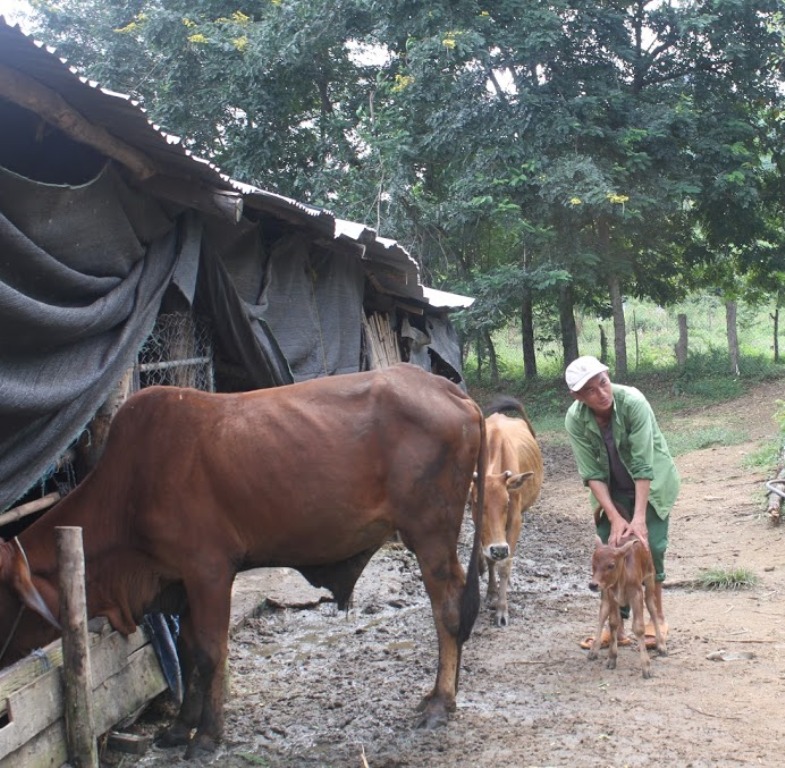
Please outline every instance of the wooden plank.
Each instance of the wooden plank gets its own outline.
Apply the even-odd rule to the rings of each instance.
[[[65,726],[64,719],[61,718],[32,740],[23,745],[20,749],[4,758],[0,758],[0,767],[5,768],[59,768],[68,762],[66,747]]]
[[[145,633],[140,628],[127,638],[116,632],[105,618],[101,617],[90,622],[90,641],[91,653],[95,654],[93,674],[93,686],[97,685],[112,673],[112,655],[118,652],[118,647],[124,645],[123,652],[129,654],[148,643]],[[48,645],[0,672],[0,716],[5,712],[5,700],[15,691],[31,683],[39,676],[52,668],[62,666],[63,661],[61,640],[56,640]]]
[[[168,687],[162,673],[152,645],[148,645],[133,653],[128,659],[128,664],[94,690],[94,709],[96,732],[101,733],[106,732],[133,713]]]
[[[54,765],[60,766],[66,759],[65,733],[60,640],[46,647],[43,658],[29,657],[5,671],[0,680],[0,715],[6,714],[9,720],[0,730],[0,766],[18,765],[24,768]],[[93,661],[93,689],[96,733],[105,733],[167,688],[153,648],[140,628],[127,638],[116,632],[104,621],[97,632],[90,635]],[[51,657],[59,658],[55,651],[60,651],[59,665],[46,671],[44,666]],[[47,762],[49,753],[63,757],[59,762]],[[62,738],[62,745],[51,746],[58,738]]]
[[[0,731],[0,761],[9,754],[19,749],[38,734],[63,717],[63,690],[61,672],[59,667],[39,676],[35,681],[11,695],[7,700],[7,712],[9,721]]]

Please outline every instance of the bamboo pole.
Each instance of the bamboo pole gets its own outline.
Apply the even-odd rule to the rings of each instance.
[[[20,505],[0,514],[0,526],[13,522],[47,508],[53,505],[61,498],[60,493],[55,491],[42,497]]]
[[[56,539],[60,593],[60,619],[62,626],[64,701],[67,746],[70,761],[77,768],[95,768],[99,767],[92,696],[92,673],[89,649],[85,583],[85,567],[81,528],[72,526],[61,526],[56,528]]]

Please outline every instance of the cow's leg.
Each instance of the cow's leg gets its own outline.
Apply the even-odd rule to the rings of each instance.
[[[195,735],[189,745],[186,755],[187,759],[215,750],[223,734],[224,722],[224,703],[225,679],[228,654],[228,638],[230,614],[231,581],[215,592],[205,605],[195,612],[194,625],[197,638],[197,664],[204,691],[204,697],[201,718]]]
[[[643,677],[647,679],[651,677],[650,661],[645,642],[644,598],[642,589],[639,587],[635,589],[630,602],[632,614],[632,629],[637,640],[642,672]]]
[[[202,578],[186,580],[185,587],[189,603],[188,640],[192,661],[189,676],[191,682],[176,722],[171,729],[172,737],[189,734],[195,726],[196,732],[188,742],[185,758],[192,759],[215,751],[223,733],[224,684],[227,658],[232,575],[213,576],[221,570],[217,567],[210,570],[213,579]]]
[[[415,550],[421,569],[425,587],[430,599],[438,640],[438,665],[436,681],[433,690],[424,697],[417,710],[422,713],[417,727],[432,728],[446,724],[448,712],[454,711],[461,655],[461,645],[458,641],[458,632],[460,621],[460,604],[465,581],[463,570],[457,558],[456,547],[443,549],[444,542],[439,542],[439,552],[432,550],[427,553]]]
[[[507,627],[509,623],[508,603],[507,594],[511,571],[512,561],[512,557],[508,557],[507,559],[498,564],[499,578],[499,584],[495,615],[496,625],[500,627]]]
[[[194,661],[193,632],[189,615],[187,611],[180,616],[180,629],[178,639],[178,654],[183,684],[183,700],[177,717],[174,722],[157,740],[157,745],[163,747],[183,746],[189,742],[193,730],[198,724],[200,719],[203,699],[203,692]]]

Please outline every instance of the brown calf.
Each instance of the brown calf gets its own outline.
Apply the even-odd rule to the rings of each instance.
[[[612,669],[616,667],[618,640],[617,634],[621,624],[620,605],[630,605],[632,612],[632,628],[638,642],[643,678],[651,678],[650,661],[645,641],[644,601],[649,612],[655,631],[657,652],[661,655],[667,655],[666,642],[658,622],[654,596],[655,572],[650,552],[641,543],[637,537],[628,538],[618,547],[603,543],[597,536],[592,561],[592,578],[589,584],[590,590],[602,592],[598,628],[588,656],[590,660],[596,659],[601,645],[602,631],[607,620],[610,630],[610,641],[607,668]]]
[[[507,594],[512,562],[522,526],[524,513],[537,501],[543,481],[543,461],[534,430],[521,403],[510,397],[502,397],[495,400],[486,410],[486,436],[488,448],[488,463],[485,478],[485,500],[482,526],[482,564],[487,564],[488,572],[487,600],[495,609],[495,624],[505,628],[509,622]],[[514,410],[523,418],[511,418],[503,414],[503,410]],[[473,493],[473,511],[476,523],[475,497]]]

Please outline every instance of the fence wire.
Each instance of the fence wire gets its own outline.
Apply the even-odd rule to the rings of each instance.
[[[135,389],[156,385],[164,385],[196,388],[206,391],[214,391],[214,374],[211,324],[205,319],[185,312],[160,314],[153,330],[139,353],[135,373],[138,378]]]

